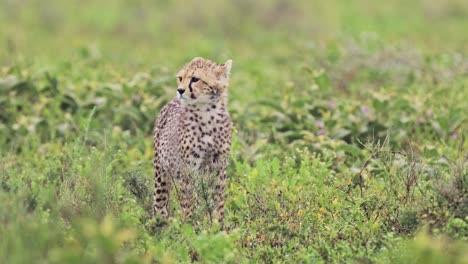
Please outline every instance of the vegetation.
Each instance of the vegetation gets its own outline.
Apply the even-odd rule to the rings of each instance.
[[[0,259],[9,263],[172,263],[197,261],[206,263],[467,263],[468,253],[468,67],[467,2],[462,0],[440,1],[331,1],[321,4],[310,1],[164,1],[16,1],[0,0],[0,224]],[[175,73],[186,62],[197,55],[221,62],[231,57],[234,61],[230,91],[229,106],[236,127],[228,174],[229,180],[224,230],[200,217],[186,223],[180,220],[177,203],[172,203],[172,221],[162,222],[150,218],[152,184],[152,126],[159,109],[175,95]]]

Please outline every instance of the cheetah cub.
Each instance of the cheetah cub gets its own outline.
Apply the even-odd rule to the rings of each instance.
[[[163,107],[156,121],[154,131],[154,142],[155,154],[154,159],[155,181],[153,197],[153,216],[161,215],[164,219],[168,217],[169,192],[174,186],[182,209],[182,219],[188,219],[192,214],[192,208],[202,202],[207,206],[211,222],[212,216],[216,216],[219,222],[223,222],[224,212],[224,194],[226,182],[226,167],[231,145],[231,130],[232,124],[227,108],[227,91],[232,61],[228,60],[225,64],[218,64],[204,58],[195,58],[181,69],[176,76],[178,82],[177,97]]]

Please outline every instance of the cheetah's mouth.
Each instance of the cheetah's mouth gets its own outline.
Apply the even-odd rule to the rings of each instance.
[[[213,100],[215,100],[219,98],[220,96],[220,94],[218,93],[211,93],[210,95],[210,99]]]
[[[191,101],[195,99],[197,99],[193,94],[189,95],[191,96],[179,95],[179,99],[183,100],[184,101]]]

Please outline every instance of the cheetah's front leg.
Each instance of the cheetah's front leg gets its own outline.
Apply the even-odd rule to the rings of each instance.
[[[182,177],[180,186],[181,192],[181,197],[182,219],[186,220],[191,217],[194,200],[193,193],[193,188],[191,180],[187,175],[183,175],[180,177]]]
[[[224,211],[225,195],[226,175],[226,168],[224,165],[218,172],[217,178],[218,181],[215,187],[215,201],[216,215],[220,224],[222,224],[224,219]]]

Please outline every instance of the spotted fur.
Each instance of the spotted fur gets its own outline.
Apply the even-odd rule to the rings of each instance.
[[[209,60],[201,58],[195,58],[177,73],[178,84],[178,96],[163,107],[155,123],[154,136],[154,144],[155,152],[154,161],[155,181],[153,197],[153,214],[168,217],[168,205],[171,188],[175,187],[181,204],[183,220],[191,216],[193,207],[203,200],[208,206],[210,216],[213,211],[221,223],[223,221],[226,178],[226,167],[231,145],[231,135],[232,123],[227,108],[227,90],[229,82],[229,75],[232,63],[230,60],[223,64],[217,64]]]

